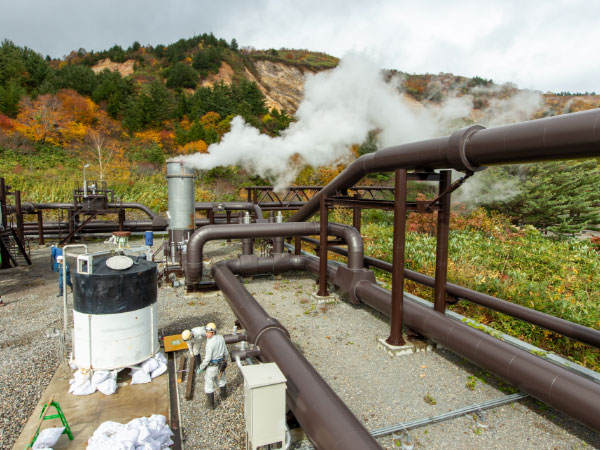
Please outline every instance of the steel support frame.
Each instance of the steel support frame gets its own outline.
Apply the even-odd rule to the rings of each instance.
[[[451,183],[451,170],[440,170],[439,193],[441,196],[438,201],[439,205],[437,221],[436,262],[434,297],[434,309],[439,312],[444,312],[446,308],[446,291],[445,289],[447,277],[449,238],[450,202],[450,193],[443,194]]]
[[[390,319],[390,334],[386,341],[389,345],[400,346],[405,344],[402,334],[403,308],[404,276],[405,248],[406,212],[407,174],[406,169],[397,169],[395,172],[395,190],[394,213],[393,248],[392,292],[392,305]]]
[[[320,240],[321,244],[319,250],[320,260],[319,283],[319,288],[317,294],[318,296],[325,297],[329,296],[329,293],[327,289],[327,246],[328,234],[327,230],[328,224],[328,213],[327,196],[325,195],[321,197],[320,212]]]

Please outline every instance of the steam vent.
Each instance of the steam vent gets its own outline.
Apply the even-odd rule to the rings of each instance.
[[[156,189],[155,205],[169,205],[160,213],[141,203],[121,201],[109,184],[89,181],[90,166],[69,202],[31,202],[0,176],[0,332],[1,425],[0,448],[27,448],[47,428],[66,427],[51,449],[153,448],[230,450],[279,448],[295,450],[600,448],[600,375],[597,370],[600,339],[597,321],[598,252],[589,235],[558,240],[530,227],[517,228],[508,219],[481,211],[450,221],[452,197],[473,174],[498,165],[563,162],[569,170],[574,160],[593,161],[600,159],[600,108],[492,128],[475,125],[432,139],[387,147],[356,158],[326,186],[235,186],[227,179],[227,193],[213,192],[218,201],[196,202],[195,192],[205,191],[209,178],[177,158],[166,163],[165,189]]]

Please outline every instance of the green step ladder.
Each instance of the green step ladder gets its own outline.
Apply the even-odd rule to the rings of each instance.
[[[40,418],[33,438],[26,448],[31,448],[39,435],[41,426],[44,420],[58,419],[60,419],[62,424],[65,428],[62,434],[67,434],[69,440],[73,440],[74,438],[67,421],[58,402],[54,401],[54,396],[51,396],[47,403],[45,403],[40,414]],[[57,414],[47,415],[49,411],[50,407],[55,407]]]

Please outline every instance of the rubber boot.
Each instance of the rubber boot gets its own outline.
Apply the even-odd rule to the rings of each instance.
[[[220,395],[223,399],[227,397],[227,391],[226,386],[221,386],[223,387],[219,387],[220,391]]]
[[[207,405],[207,409],[211,409],[210,410],[214,409],[214,393],[207,393],[206,395]]]

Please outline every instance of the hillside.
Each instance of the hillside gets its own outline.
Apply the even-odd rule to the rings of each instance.
[[[305,76],[338,67],[339,59],[325,54],[301,50],[240,48],[236,41],[227,42],[210,34],[204,34],[167,45],[143,46],[136,42],[126,49],[116,46],[101,52],[74,51],[63,59],[44,58],[33,50],[4,41],[0,47],[0,149],[4,160],[0,171],[15,187],[36,192],[32,182],[37,178],[31,158],[51,157],[68,180],[78,176],[78,168],[83,160],[90,164],[90,173],[119,187],[126,198],[135,183],[149,184],[149,178],[160,174],[166,158],[179,154],[203,153],[229,131],[234,116],[240,116],[264,135],[277,136],[288,127],[304,95]],[[452,129],[486,119],[490,105],[518,98],[523,91],[510,84],[500,85],[481,77],[468,78],[450,74],[411,74],[389,69],[383,73],[413,109],[436,109],[452,98],[464,99],[470,111],[462,120],[450,123]],[[238,197],[237,188],[242,184],[268,183],[273,180],[251,177],[238,167],[212,169],[203,178],[206,195]],[[599,107],[600,96],[590,94],[544,93],[542,105],[532,114],[535,118]],[[325,184],[345,166],[341,164],[318,168],[306,166],[295,181],[300,184]],[[375,150],[377,129],[365,143],[357,142],[353,149],[355,155]],[[68,198],[70,188],[65,186],[52,196]],[[153,199],[154,207],[163,208],[163,200]],[[220,188],[215,193],[213,186],[218,180]]]

